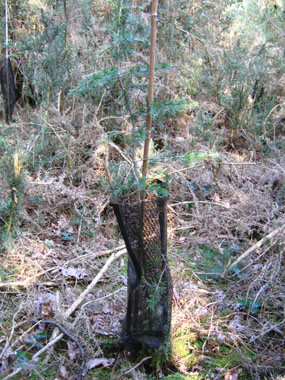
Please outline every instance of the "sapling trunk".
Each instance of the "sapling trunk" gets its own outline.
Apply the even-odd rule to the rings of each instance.
[[[128,300],[126,317],[123,322],[121,337],[127,352],[135,359],[139,353],[144,355],[144,350],[151,353],[154,363],[160,355],[163,351],[163,358],[167,358],[170,351],[169,338],[171,317],[172,293],[171,276],[167,260],[167,197],[160,196],[147,199],[144,192],[139,195],[139,199],[134,200],[132,191],[118,198],[113,198],[112,204],[128,253]],[[146,179],[149,154],[149,147],[151,136],[152,119],[151,114],[151,105],[153,101],[154,83],[156,24],[158,0],[152,0],[151,21],[151,36],[147,115],[142,171],[143,178]],[[125,97],[126,105],[129,111],[133,125],[133,163],[135,168],[135,134],[134,119],[123,86],[121,78],[119,78],[122,91]]]
[[[151,104],[153,100],[154,84],[154,79],[155,57],[156,33],[156,22],[157,14],[158,0],[152,0],[151,21],[151,36],[150,57],[149,74],[148,97],[148,106],[146,124],[146,133],[145,138],[143,160],[142,174],[145,178],[147,174],[147,169],[149,153],[149,147],[151,136],[151,126],[152,122],[151,111]]]

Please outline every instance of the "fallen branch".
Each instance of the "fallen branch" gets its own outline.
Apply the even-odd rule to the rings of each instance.
[[[230,207],[231,206],[220,203],[214,202],[202,201],[198,201],[198,203],[205,204],[207,204],[211,206],[216,206],[221,207],[226,209],[230,209]],[[193,200],[189,200],[191,201],[184,201],[176,203],[175,203],[168,205],[168,207],[172,207],[182,205],[187,205],[193,203]]]
[[[70,263],[74,261],[85,259],[88,257],[89,258],[98,258],[121,250],[125,252],[126,254],[126,250],[125,245],[122,245],[116,248],[98,253],[87,253],[80,256],[72,259],[66,262],[66,263]]]
[[[28,287],[26,286],[31,285],[28,281],[16,281],[12,282],[0,282],[0,288],[5,288],[3,289],[10,288],[26,287]]]
[[[73,303],[64,314],[64,319],[66,319],[71,316],[71,315],[82,302],[84,299],[91,291],[96,285],[103,275],[107,270],[112,263],[114,261],[126,253],[126,250],[123,250],[112,254],[108,259],[105,264],[100,271],[93,280],[88,286]]]
[[[258,242],[252,246],[247,250],[232,263],[228,266],[225,268],[224,275],[229,271],[235,267],[239,262],[243,260],[247,257],[253,252],[257,249],[261,247],[265,242],[271,239],[282,231],[285,227],[285,225],[282,226],[276,229],[267,235]]]
[[[75,338],[68,332],[58,323],[54,321],[46,320],[41,320],[39,321],[35,320],[30,321],[36,323],[38,323],[36,322],[47,324],[51,324],[56,326],[62,333],[61,335],[65,335],[76,344],[80,352],[80,353],[82,360],[81,367],[77,378],[79,379],[77,380],[81,380],[84,373],[85,361],[86,363],[85,353],[81,345],[77,339]]]
[[[21,373],[22,368],[18,367],[17,369],[2,379],[0,380],[7,380],[12,378],[18,374],[20,371]]]
[[[59,335],[54,339],[49,342],[49,343],[36,353],[35,353],[31,359],[31,362],[35,361],[39,356],[45,352],[62,338],[65,335],[62,333]],[[7,380],[12,378],[22,371],[23,368],[19,367],[18,368],[1,380]]]
[[[93,280],[89,285],[74,302],[68,309],[64,314],[63,319],[66,319],[72,315],[72,314],[81,303],[84,299],[91,291],[96,285],[112,263],[121,256],[126,253],[126,250],[122,250],[112,254],[108,259],[105,264]],[[70,334],[65,331],[60,325],[55,322],[51,323],[57,326],[52,335],[51,339],[47,345],[40,350],[32,357],[31,362],[32,362],[38,357],[45,352],[60,340],[65,334],[70,338]],[[1,380],[7,380],[12,378],[20,372],[23,368],[18,368]],[[79,376],[82,376],[83,369],[81,368]],[[64,331],[64,333],[59,334],[59,330]],[[45,323],[44,319],[42,322],[40,323]],[[52,321],[48,321],[49,324]],[[84,358],[84,356],[81,357]]]
[[[126,253],[125,245],[118,246],[120,247],[98,253],[90,253],[77,257],[66,262],[65,265],[71,263],[71,262],[81,260],[87,258],[87,257],[91,258],[98,258],[107,255],[111,253],[118,252]],[[34,286],[34,283],[31,283],[29,279],[24,281],[4,282],[0,282],[0,289],[19,288],[25,288],[29,286]],[[58,282],[51,281],[48,281],[44,282],[40,282],[41,286],[51,287],[55,287],[58,286]],[[49,271],[54,270],[54,267],[46,271],[41,272],[39,275],[41,275]],[[86,279],[83,280],[86,281]]]
[[[132,167],[132,163],[131,161],[118,146],[114,143],[110,141],[107,143],[119,152],[119,153],[126,162],[128,162]]]
[[[91,291],[96,285],[112,263],[114,261],[126,253],[126,250],[122,250],[114,253],[109,257],[105,264],[93,280],[88,286],[73,303],[64,314],[63,319],[66,319],[71,316],[71,315],[76,309],[83,301],[84,299]],[[51,338],[54,344],[59,340],[62,338],[63,334],[57,335],[59,334],[59,330],[57,327],[53,332]]]
[[[19,288],[26,288],[29,286],[34,286],[35,284],[28,281],[16,281],[14,282],[0,282],[0,289]],[[45,282],[40,282],[41,286],[48,287],[58,287],[58,281],[49,281]],[[68,279],[66,282],[69,284],[74,284],[75,280],[76,279]],[[84,283],[86,283],[86,278],[81,280],[83,281],[84,279]],[[75,282],[78,283],[78,280]]]

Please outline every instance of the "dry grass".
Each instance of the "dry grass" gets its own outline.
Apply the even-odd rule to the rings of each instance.
[[[227,370],[238,363],[244,374],[254,379],[260,379],[281,368],[280,347],[284,330],[283,268],[284,236],[277,236],[249,256],[239,269],[246,277],[233,273],[228,276],[208,277],[200,264],[205,260],[205,250],[210,249],[215,253],[215,260],[208,262],[207,270],[216,270],[216,261],[225,267],[231,257],[224,258],[226,247],[234,248],[233,255],[237,257],[257,240],[284,223],[284,167],[282,159],[256,162],[244,154],[230,153],[201,157],[192,164],[179,160],[163,163],[170,174],[169,225],[169,253],[175,292],[173,312],[172,333],[174,342],[184,336],[193,362],[181,357],[174,352],[173,361],[182,373],[195,374],[212,373],[218,379],[224,378]],[[108,205],[109,193],[101,187],[100,181],[106,178],[102,161],[105,152],[95,143],[87,160],[80,156],[81,136],[76,140],[71,140],[68,149],[77,160],[71,168],[67,169],[65,157],[58,167],[49,166],[45,172],[38,171],[33,177],[24,174],[26,191],[23,204],[18,215],[20,229],[15,240],[2,255],[5,270],[13,275],[10,279],[6,277],[5,282],[22,281],[22,292],[2,287],[1,323],[3,330],[2,350],[9,337],[4,356],[26,347],[20,338],[30,326],[21,323],[36,316],[38,299],[36,285],[42,283],[40,297],[43,317],[57,321],[84,345],[88,358],[99,358],[106,355],[105,338],[118,337],[126,303],[126,257],[112,265],[98,286],[87,297],[72,317],[67,320],[62,319],[63,312],[69,307],[98,272],[104,261],[98,254],[122,244],[112,212]],[[53,369],[64,367],[70,371],[76,368],[71,360],[74,349],[68,347],[65,355],[59,346],[49,359]],[[100,137],[100,130],[95,131],[92,122],[84,124],[83,145],[87,135]],[[259,304],[257,313],[252,313],[250,307],[241,305],[241,300],[250,300]],[[218,359],[225,349],[229,358],[228,366],[221,368]],[[131,378],[145,378],[139,368],[131,373]],[[239,352],[240,361],[233,361],[231,352]],[[64,129],[56,131],[58,140],[61,133],[64,140]],[[123,372],[126,368],[124,362],[116,368]],[[85,378],[96,378],[96,370]],[[207,362],[209,357],[214,357],[212,366]],[[116,358],[117,353],[113,351],[112,358]]]
[[[17,212],[14,216],[15,231],[11,238],[2,233],[0,276],[0,380],[19,365],[26,369],[14,379],[32,378],[32,370],[38,371],[36,378],[52,379],[59,378],[74,379],[80,368],[80,357],[69,339],[64,338],[51,352],[46,352],[34,368],[30,362],[21,360],[20,351],[29,359],[39,349],[28,344],[27,340],[43,330],[38,326],[30,331],[32,324],[29,320],[39,317],[40,308],[42,318],[59,322],[84,348],[88,359],[118,359],[107,365],[107,369],[95,368],[86,375],[86,380],[109,378],[114,380],[134,365],[125,360],[118,340],[127,300],[127,257],[123,256],[113,263],[97,285],[69,318],[63,318],[64,313],[82,293],[100,271],[112,251],[123,244],[109,201],[110,196],[106,176],[105,166],[107,133],[118,127],[123,137],[118,143],[109,146],[109,157],[112,163],[121,162],[116,169],[122,185],[132,171],[127,143],[131,130],[129,116],[110,115],[102,111],[104,94],[99,105],[81,105],[77,97],[67,98],[64,112],[60,115],[55,105],[50,106],[47,114],[41,109],[16,108],[16,122],[2,129],[2,136],[11,150],[1,157],[0,196],[0,226],[4,225],[9,214],[5,206],[11,194],[8,178],[13,171],[7,160],[11,152],[17,152],[24,164],[21,174],[24,184],[17,194]],[[214,141],[224,142],[229,136],[225,110],[212,99],[200,96],[199,110],[214,117],[210,149],[200,136],[198,140],[191,133],[197,114],[191,112],[166,123],[167,142],[163,130],[157,128],[152,137],[169,153],[166,157],[153,148],[153,159],[157,159],[157,165],[150,172],[150,177],[161,179],[163,171],[169,174],[168,230],[169,246],[168,252],[174,288],[172,328],[173,362],[180,372],[198,379],[225,379],[230,369],[240,370],[237,379],[282,379],[284,358],[280,348],[284,342],[284,234],[276,236],[254,251],[233,271],[225,273],[229,264],[260,239],[285,223],[285,153],[275,143],[284,141],[282,122],[273,124],[273,136],[264,136],[271,153],[265,158],[246,144],[237,150],[219,152]],[[110,38],[101,25],[109,16],[110,10],[102,0],[92,12],[90,21],[94,26],[88,37],[78,33],[81,23],[81,9],[74,5],[69,17],[73,26],[70,34],[74,58],[83,57],[72,74],[72,85],[77,83],[86,75],[109,64],[107,55],[101,54],[99,63],[91,57],[88,42],[93,41],[96,46],[107,46]],[[156,74],[156,91],[160,99],[176,99],[185,90],[177,89],[177,72],[175,67],[165,75]],[[147,59],[139,52],[121,64],[123,71]],[[134,106],[145,104],[145,92],[135,89],[130,95]],[[127,374],[130,379],[147,379],[144,369],[140,367]],[[53,326],[48,326],[43,345],[51,338]],[[282,108],[276,110],[275,121],[282,120],[284,113]],[[194,14],[199,5],[193,3],[188,14]],[[138,151],[138,165],[142,158]]]

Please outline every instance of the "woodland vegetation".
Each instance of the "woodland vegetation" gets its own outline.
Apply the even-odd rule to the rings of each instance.
[[[148,107],[147,97],[149,76],[150,20],[151,1],[138,0],[9,0],[7,6],[8,25],[5,21],[5,0],[0,1],[2,54],[8,51],[14,74],[18,97],[10,124],[5,122],[5,98],[1,96],[0,175],[0,379],[81,379],[84,361],[84,379],[245,380],[284,379],[284,314],[285,172],[285,59],[285,5],[283,0],[159,0],[158,7],[154,99]],[[119,338],[127,300],[127,254],[110,202],[110,197],[136,188],[155,194],[168,190],[168,256],[173,282],[173,302],[171,335],[172,353],[166,364],[144,354],[132,361],[128,360]],[[145,123],[148,109],[153,120],[147,178],[141,175]]]

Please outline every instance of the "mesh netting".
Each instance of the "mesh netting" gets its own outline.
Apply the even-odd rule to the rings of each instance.
[[[8,123],[12,120],[12,116],[15,104],[18,98],[18,94],[16,89],[12,67],[10,59],[2,58],[1,63],[1,87],[5,103],[5,112],[6,122]]]
[[[116,217],[127,248],[129,257],[128,264],[128,297],[127,314],[124,321],[121,336],[126,348],[131,354],[135,354],[144,345],[157,348],[163,343],[167,341],[169,336],[171,316],[172,292],[171,278],[167,258],[167,197],[157,199],[147,200],[132,204],[121,200],[112,202]]]

